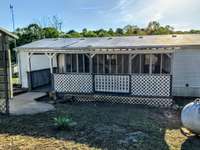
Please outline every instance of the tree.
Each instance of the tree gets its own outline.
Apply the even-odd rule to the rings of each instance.
[[[47,28],[43,28],[43,33],[45,38],[58,38],[60,34],[58,30],[52,27],[45,27]]]
[[[17,46],[24,45],[22,44],[30,43],[30,42],[44,38],[43,31],[42,33],[42,29],[39,25],[35,24],[31,24],[27,27],[23,28],[19,29],[21,28],[16,29],[16,32],[15,32],[19,38],[17,41]]]
[[[81,37],[81,34],[80,33],[75,31],[76,30],[72,30],[68,31],[66,36],[64,37],[76,38]]]
[[[112,28],[111,27],[108,31],[108,33],[110,36],[114,36],[115,34]]]
[[[93,31],[88,31],[85,35],[84,37],[97,37],[97,34]]]
[[[160,26],[159,22],[155,21],[153,21],[149,23],[147,27],[147,34],[151,34],[149,35],[157,33],[158,29],[159,31]]]
[[[117,36],[119,36],[123,35],[123,29],[121,28],[117,28],[116,31],[115,31]]]
[[[140,33],[140,28],[137,26],[135,25],[131,26],[133,25],[128,25],[124,27],[124,31],[125,35],[138,35],[139,31]]]

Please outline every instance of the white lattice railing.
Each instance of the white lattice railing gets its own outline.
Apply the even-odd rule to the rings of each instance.
[[[128,75],[95,75],[94,77],[94,81],[95,91],[98,92],[103,92],[120,93],[129,93],[130,91],[130,76]]]
[[[93,87],[92,76],[91,74],[54,74],[54,88],[56,92],[61,92],[78,93],[91,93],[93,91]]]
[[[161,96],[166,97],[171,96],[171,76],[169,75],[159,75],[138,74],[134,75],[131,75],[131,94],[137,96]]]
[[[163,97],[167,97],[171,96],[171,76],[169,75],[153,75],[143,74],[121,75],[100,75],[94,74],[96,75],[88,74],[54,74],[54,88],[56,92],[77,93],[91,93],[95,92],[110,93],[118,93],[120,94],[125,93],[129,94],[133,96],[148,96]]]

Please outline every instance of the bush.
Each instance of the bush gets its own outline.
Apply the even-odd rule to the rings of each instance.
[[[64,129],[69,130],[70,130],[74,128],[77,124],[77,123],[72,120],[72,119],[67,116],[59,116],[55,118],[54,119],[54,124],[57,129],[62,130],[66,130]]]

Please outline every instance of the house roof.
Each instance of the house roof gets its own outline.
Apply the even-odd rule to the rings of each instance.
[[[176,35],[158,35],[136,36],[129,36],[113,37],[109,37],[87,38],[60,38],[44,39],[27,44],[16,48],[16,49],[20,50],[21,49],[46,49],[65,50],[70,49],[68,50],[77,49],[98,48],[154,48],[176,46],[200,46],[200,34],[180,34]]]
[[[7,30],[1,27],[0,28],[0,34],[1,32],[4,33],[10,37],[16,39],[18,39],[18,36],[14,35],[16,34],[13,34]]]

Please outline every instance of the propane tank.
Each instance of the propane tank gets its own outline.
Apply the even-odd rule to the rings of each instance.
[[[200,135],[200,99],[199,99],[195,100],[195,101],[188,104],[184,107],[181,113],[181,119],[183,126],[189,130],[190,131],[198,135]]]

